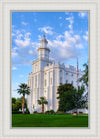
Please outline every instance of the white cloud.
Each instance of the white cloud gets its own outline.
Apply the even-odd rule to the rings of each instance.
[[[76,44],[76,48],[82,49],[83,47],[83,45],[81,44]]]
[[[70,29],[72,30],[72,25],[70,23],[69,28]]]
[[[16,45],[22,47],[26,47],[30,45],[30,39],[20,40],[21,39],[16,39],[15,42]]]
[[[38,28],[38,30],[42,31],[40,32],[45,32],[46,34],[53,35],[53,31],[52,30],[53,28],[49,26],[45,26],[45,27]]]
[[[59,19],[62,19],[62,17],[59,17]]]
[[[20,23],[25,26],[29,23],[27,23],[23,21],[23,22]]]
[[[29,50],[29,54],[33,54],[33,51],[31,50]]]
[[[16,67],[12,67],[12,70],[17,70],[17,68]]]
[[[83,38],[87,41],[88,41],[88,31],[86,31],[85,34],[84,36],[83,34]]]
[[[16,52],[12,52],[12,57],[14,57],[18,56],[18,53]]]
[[[72,19],[74,19],[72,15],[71,17],[67,17],[66,20],[67,20],[71,23],[69,24],[73,24],[74,20]]]
[[[60,35],[56,36],[56,39],[51,41],[49,40],[48,39],[48,44],[51,50],[51,57],[57,61],[59,60],[59,62],[62,58],[62,60],[66,60],[68,58],[75,58],[78,56],[76,55],[81,55],[81,52],[78,51],[81,49],[83,49],[82,40],[81,42],[81,37],[79,35],[71,33],[67,31],[65,31],[63,35]]]
[[[22,31],[22,32],[18,30],[17,29],[16,34],[15,44],[20,47],[26,47],[30,45],[30,39],[31,33],[29,32]]]
[[[42,36],[40,35],[38,35],[38,40],[41,40],[42,38]]]
[[[72,16],[69,17],[67,17],[66,20],[69,21],[69,26],[68,26],[71,31],[73,29],[74,17]]]
[[[79,15],[82,19],[83,18],[87,16],[87,12],[79,12],[78,16]]]
[[[24,31],[26,30],[18,30],[14,29],[13,31],[15,35],[14,40],[13,38],[14,43],[12,47],[12,64],[13,66],[20,65],[28,65],[32,64],[32,61],[34,57],[37,57],[37,51],[36,49],[38,45],[39,47],[39,43],[35,42],[32,42],[31,35],[31,33],[29,32]],[[32,60],[29,60],[30,59]]]
[[[50,56],[51,54],[52,59],[60,60],[61,59],[66,60],[66,58],[74,58],[78,55],[80,55],[79,51],[78,50],[83,48],[82,44],[81,43],[81,37],[79,35],[75,34],[74,34],[72,30],[68,31],[70,32],[66,31],[62,34],[57,35],[57,33],[54,34],[56,35],[52,38],[56,37],[54,38],[56,39],[48,40],[48,46],[50,47],[51,51]],[[12,53],[13,57],[12,62],[13,66],[20,65],[31,65],[33,60],[37,58],[38,58],[38,54],[37,49],[40,45],[41,44],[37,42],[33,42],[32,43],[31,36],[30,32],[26,32],[25,30],[18,30],[14,33],[16,33],[15,43],[15,47],[12,49]],[[45,33],[49,34],[51,34],[53,33],[52,29],[53,28],[48,26],[48,27],[39,28],[40,31],[48,31]],[[41,37],[40,34],[38,37],[40,41]],[[73,23],[72,20],[70,23],[74,24]],[[17,58],[14,58],[15,57]]]

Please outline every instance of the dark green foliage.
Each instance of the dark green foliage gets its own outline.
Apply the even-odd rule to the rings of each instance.
[[[34,111],[34,114],[39,113],[36,111]]]
[[[79,80],[79,81],[83,81],[84,83],[87,87],[88,88],[88,63],[85,63],[83,66],[85,67],[84,74]],[[88,103],[85,103],[85,106],[88,110]],[[87,91],[87,95],[86,93],[87,100],[88,102],[88,90]]]
[[[55,114],[54,110],[52,109],[53,110],[49,110],[49,114]]]
[[[40,101],[39,99],[38,102],[39,105],[44,104],[48,104],[48,103],[45,97],[40,97]]]
[[[44,112],[44,104],[48,104],[48,102],[45,97],[40,97],[40,100],[37,100],[39,105],[42,105],[42,112]]]
[[[79,111],[79,114],[83,114],[83,112],[81,111]]]
[[[30,114],[29,110],[28,109],[27,107],[25,113],[26,114]]]
[[[13,97],[12,99],[12,103],[15,104],[16,100],[17,99]]]
[[[49,114],[49,110],[45,112],[45,114]]]
[[[73,84],[62,84],[64,85],[60,85],[58,88],[57,93],[58,94],[60,95],[56,98],[59,99],[59,106],[58,111],[61,111],[66,112],[66,110],[71,110],[73,106],[72,97],[74,91],[75,93],[75,88],[71,85]]]
[[[28,85],[24,83],[22,83],[21,85],[20,83],[18,90],[17,88],[18,93],[23,95],[22,102],[22,112],[24,115],[24,109],[25,105],[24,107],[25,103],[25,94],[29,95],[30,93],[30,89]]]
[[[21,94],[25,94],[23,95],[27,94],[30,94],[30,89],[27,84],[23,83],[19,85],[19,89],[17,89],[18,93]]]
[[[47,111],[46,110],[45,114],[55,114],[54,110],[52,109]]]
[[[88,64],[86,62],[83,66],[85,67],[84,74],[80,79],[80,81],[83,81],[88,88]]]
[[[17,114],[21,113],[23,113],[18,110],[22,110],[22,101],[23,97],[20,98],[17,98],[15,103],[15,101],[12,101],[12,113],[17,113],[15,114],[19,113]],[[26,112],[28,115],[29,112],[27,108],[27,102],[26,97],[24,103],[24,108],[26,108],[25,114]],[[12,100],[16,100],[14,99],[12,98]],[[13,104],[13,102],[14,102],[14,103]]]
[[[25,97],[24,102],[24,108],[28,109],[27,108],[27,99]],[[22,104],[23,97],[20,97],[19,99],[18,97],[16,101],[20,101]],[[22,107],[21,108],[22,110]]]
[[[87,99],[87,95],[83,96],[84,91],[84,89],[85,91],[84,86],[80,87],[78,85],[78,89],[75,88],[71,85],[73,84],[63,84],[65,85],[60,85],[58,88],[57,94],[58,94],[60,95],[56,98],[59,99],[59,106],[58,111],[62,111],[64,112],[74,109],[76,109],[76,112],[78,108],[85,108],[86,106]]]
[[[12,113],[14,111],[18,112],[19,110],[19,108],[20,110],[22,106],[21,105],[21,101],[16,100],[15,105],[13,102],[12,105]]]
[[[22,112],[18,111],[12,111],[12,114],[22,114]]]
[[[56,114],[61,115],[68,114],[66,112],[60,111],[56,111],[55,115]]]

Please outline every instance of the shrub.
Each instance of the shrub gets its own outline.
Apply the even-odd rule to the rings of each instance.
[[[83,114],[83,112],[81,111],[79,111],[79,114]]]
[[[40,112],[37,114],[44,114],[44,112]]]
[[[18,111],[12,111],[12,114],[22,114],[22,112]]]
[[[49,114],[55,114],[55,113],[53,109],[49,111]]]
[[[34,111],[34,114],[39,113],[36,111]]]
[[[49,114],[50,113],[49,110],[45,112],[45,114]]]
[[[60,115],[67,114],[66,112],[60,111],[56,111],[56,114]]]
[[[30,114],[29,110],[28,109],[27,107],[25,113],[26,114]]]

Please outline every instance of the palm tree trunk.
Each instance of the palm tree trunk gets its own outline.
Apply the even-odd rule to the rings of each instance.
[[[42,112],[44,112],[44,104],[42,104]]]
[[[23,94],[22,106],[22,114],[24,114],[24,104],[25,94]]]

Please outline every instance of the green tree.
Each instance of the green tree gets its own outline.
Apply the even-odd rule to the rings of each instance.
[[[66,112],[66,110],[68,110],[72,109],[73,104],[72,100],[72,96],[73,92],[75,92],[76,91],[74,87],[73,88],[72,84],[68,84],[70,83],[66,84],[62,84],[64,85],[60,84],[60,86],[59,86],[57,91],[58,97],[56,98],[60,101],[57,102],[59,102],[59,106],[58,111],[62,111]]]
[[[28,109],[27,108],[27,100],[28,99],[24,98],[24,108]],[[22,103],[23,99],[23,97],[19,97],[21,98],[17,98],[16,103],[18,101]],[[21,109],[22,109],[22,108],[21,107]]]
[[[12,112],[19,112],[19,109],[21,109],[21,102],[16,100],[16,101],[15,105],[13,102],[12,105]]]
[[[72,96],[73,108],[74,109],[76,110],[76,114],[78,115],[77,109],[78,110],[80,107],[81,109],[84,108],[88,107],[86,106],[88,99],[87,92],[84,96],[85,87],[83,86],[80,87],[79,85],[77,90],[76,88],[76,90]]]
[[[60,85],[58,88],[57,94],[58,94],[60,95],[56,98],[59,99],[59,106],[58,110],[60,111],[64,111],[65,112],[70,110],[75,109],[77,113],[77,109],[80,108],[84,108],[87,106],[85,105],[87,101],[87,97],[88,96],[84,95],[84,86],[80,87],[78,85],[78,89],[75,88],[71,85],[73,84],[62,84],[64,85]]]
[[[12,99],[12,103],[15,104],[16,100],[17,99],[13,97]]]
[[[16,101],[16,98],[13,97],[12,100],[12,111],[15,111],[15,107],[16,103],[15,105]]]
[[[42,112],[44,112],[44,104],[48,104],[48,102],[45,97],[40,97],[40,100],[37,100],[39,105],[42,105]]]
[[[88,88],[88,64],[86,62],[83,66],[85,67],[84,74],[80,79],[80,81],[83,81]]]
[[[83,81],[84,83],[87,87],[86,92],[87,90],[86,98],[87,97],[86,107],[88,110],[88,89],[87,91],[88,88],[88,62],[83,65],[85,67],[84,74],[79,80],[79,81]]]
[[[17,89],[18,93],[23,95],[22,104],[22,112],[24,115],[24,105],[25,101],[24,103],[25,99],[25,94],[29,94],[28,95],[30,94],[30,89],[27,84],[23,83],[19,85],[19,89]]]

